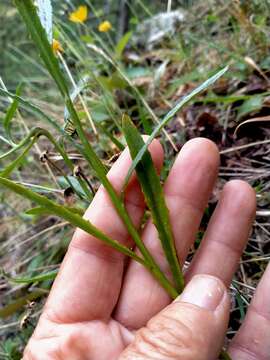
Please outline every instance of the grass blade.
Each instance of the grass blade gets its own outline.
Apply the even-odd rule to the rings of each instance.
[[[21,297],[13,302],[7,305],[0,309],[0,318],[6,318],[12,315],[25,306],[30,301],[31,301],[35,300],[44,295],[48,295],[48,291],[45,289],[39,289],[41,290],[36,290],[30,293],[23,297]]]
[[[13,99],[13,101],[8,109],[5,117],[3,122],[3,126],[5,130],[7,136],[10,141],[12,141],[10,130],[11,126],[11,122],[15,115],[19,104],[17,99]],[[21,85],[19,85],[16,90],[16,95],[19,96],[21,92]]]
[[[160,132],[164,127],[182,107],[186,105],[191,99],[197,95],[202,92],[218,80],[222,76],[223,76],[228,69],[228,65],[226,67],[219,71],[196,88],[192,91],[180,101],[177,104],[174,108],[170,110],[160,123],[154,130],[146,142],[140,150],[135,158],[132,163],[125,180],[125,184],[124,189],[125,189],[132,174],[142,157],[146,151],[149,145],[153,140]]]
[[[178,292],[173,287],[159,268],[148,259],[141,258],[128,248],[107,236],[88,221],[83,218],[76,213],[74,213],[64,206],[58,205],[44,196],[38,194],[14,182],[0,176],[0,185],[5,187],[21,196],[26,198],[38,204],[39,206],[44,207],[52,214],[57,216],[67,221],[74,226],[75,226],[94,236],[113,248],[118,251],[132,258],[146,267],[160,283],[172,298],[176,298],[178,296]]]
[[[16,158],[13,162],[9,163],[7,167],[5,167],[3,171],[0,172],[0,176],[4,177],[8,177],[15,168],[19,166],[24,159],[26,155],[27,155],[29,151],[35,143],[36,141],[36,137],[33,137],[33,138],[24,150],[20,156]]]
[[[50,0],[37,0],[36,3],[37,3],[38,13],[40,20],[41,23],[46,32],[49,42],[52,43],[53,37],[53,32],[52,25],[53,27],[52,14],[52,5]]]
[[[130,31],[126,33],[125,33],[121,39],[119,41],[116,46],[114,50],[115,51],[115,55],[116,59],[120,59],[122,55],[124,50],[128,43],[133,33]]]
[[[46,31],[42,25],[39,18],[37,14],[37,10],[32,1],[33,0],[14,0],[14,2],[27,27],[30,34],[34,42],[39,49],[40,55],[43,60],[45,64],[47,69],[53,78],[57,85],[61,93],[64,98],[68,95],[68,88],[64,77],[60,69],[59,64],[57,58],[53,53],[52,46],[49,41],[47,35]]]
[[[57,122],[52,119],[48,116],[37,106],[33,104],[29,101],[23,98],[4,89],[0,87],[0,95],[9,97],[13,99],[13,100],[17,100],[21,105],[22,107],[30,112],[35,115],[37,115],[58,130],[61,134],[65,135],[65,133],[63,129],[57,124]]]
[[[46,208],[48,212],[61,218],[67,221],[74,226],[78,227],[88,233],[92,235],[101,240],[118,251],[126,255],[131,257],[144,265],[144,260],[128,248],[117,241],[112,239],[107,236],[88,221],[84,219],[76,213],[74,213],[64,206],[59,205],[45,197],[34,192],[25,187],[5,178],[0,177],[0,184],[5,187],[23,197],[38,204],[40,206]]]
[[[164,287],[172,297],[176,297],[177,293],[159,267],[143,243],[138,232],[135,227],[123,203],[106,176],[106,170],[104,166],[90,144],[84,131],[78,115],[71,100],[65,78],[62,73],[57,59],[54,54],[51,45],[48,41],[46,33],[40,22],[36,9],[31,0],[13,0],[26,25],[34,41],[47,68],[57,85],[65,101],[66,106],[82,144],[83,148],[83,154],[89,165],[93,168],[101,182],[107,191],[114,206],[117,212],[126,226],[127,229],[140,251],[146,262],[150,271]]]
[[[45,281],[50,280],[54,280],[58,272],[58,270],[54,270],[49,272],[36,275],[31,277],[32,276],[27,277],[17,278],[10,277],[8,274],[4,273],[3,274],[3,275],[9,282],[17,284],[31,284],[37,282]]]
[[[149,151],[147,150],[136,167],[136,173],[142,188],[146,202],[151,212],[153,222],[157,229],[162,246],[173,276],[177,291],[180,292],[184,289],[184,279],[177,256],[170,221],[168,209],[166,205],[163,190]],[[123,130],[130,152],[132,158],[134,159],[144,144],[144,142],[139,132],[127,115],[123,115]]]
[[[39,134],[42,129],[38,128],[34,128],[36,129],[32,129],[28,135],[23,139],[20,142],[20,143],[15,146],[8,151],[3,154],[0,155],[0,160],[5,158],[19,150],[29,143],[30,140],[31,142],[32,137],[34,137]]]

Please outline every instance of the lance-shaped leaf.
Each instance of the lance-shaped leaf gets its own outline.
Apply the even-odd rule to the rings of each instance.
[[[11,129],[11,122],[15,115],[18,107],[18,100],[16,99],[14,99],[10,105],[10,106],[7,111],[6,115],[4,119],[3,124],[8,139],[12,141],[11,138],[10,127]],[[20,95],[21,91],[21,85],[19,85],[16,90],[16,95]]]
[[[52,43],[53,38],[52,31],[53,22],[52,19],[52,8],[51,1],[49,0],[36,0],[36,3],[38,11],[39,18],[42,25],[45,30],[49,42]]]
[[[3,271],[3,276],[9,281],[12,283],[19,284],[28,284],[50,280],[54,280],[57,274],[58,274],[58,270],[54,270],[49,272],[39,274],[34,276],[22,277],[17,278],[19,277],[14,278],[9,276],[9,275],[4,272]]]
[[[173,234],[170,222],[169,211],[166,205],[162,186],[161,185],[160,180],[155,168],[149,151],[147,150],[138,163],[135,169],[144,194],[145,200],[151,212],[153,222],[156,228],[166,257],[172,273],[177,291],[182,292],[184,285],[184,281],[177,255],[174,242]],[[123,131],[130,151],[131,157],[134,159],[144,145],[144,142],[139,132],[127,115],[124,115],[122,121]]]
[[[64,77],[60,69],[57,58],[54,55],[52,48],[52,44],[49,42],[46,31],[41,23],[35,7],[32,0],[13,0],[20,14],[24,20],[30,33],[32,38],[39,50],[40,55],[44,62],[48,71],[54,79],[63,97],[66,97],[68,94],[68,88]]]
[[[61,218],[67,221],[71,224],[79,228],[101,240],[118,251],[126,255],[131,257],[135,260],[143,264],[145,264],[143,259],[137,255],[131,250],[117,241],[110,238],[97,228],[88,221],[83,218],[68,208],[60,205],[50,200],[46,197],[36,193],[32,191],[25,187],[5,178],[0,177],[0,184],[3,186],[25,198],[36,203],[41,207],[46,208],[48,213],[52,214]]]
[[[16,101],[26,110],[44,120],[49,124],[51,125],[59,132],[63,135],[65,135],[65,133],[63,129],[58,125],[57,121],[51,118],[42,111],[39,107],[27,100],[0,87],[0,96],[6,96],[8,99],[9,97]]]
[[[0,172],[0,176],[4,177],[8,177],[15,168],[21,165],[21,164],[24,160],[27,154],[32,147],[35,143],[36,139],[36,137],[33,137],[33,138],[24,150],[20,156],[16,158],[13,162],[9,163],[7,167],[5,167],[3,171]]]
[[[227,66],[221,70],[208,79],[192,91],[175,105],[166,115],[161,121],[157,127],[155,128],[146,142],[140,150],[131,165],[125,180],[125,185],[123,191],[127,185],[131,175],[139,162],[146,151],[149,145],[153,140],[181,108],[189,102],[193,98],[197,95],[205,90],[214,83],[222,76],[223,76],[228,69],[228,66]]]
[[[5,187],[23,197],[38,204],[41,207],[46,208],[49,213],[59,217],[67,221],[74,226],[79,228],[99,239],[116,250],[132,258],[146,267],[160,283],[172,298],[177,298],[178,293],[164,276],[157,267],[153,266],[153,263],[146,260],[139,256],[132,250],[106,235],[92,224],[68,208],[55,203],[47,198],[32,191],[25,187],[5,178],[0,177],[0,185]]]

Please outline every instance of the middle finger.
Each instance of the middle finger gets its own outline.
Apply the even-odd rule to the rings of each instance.
[[[203,213],[216,180],[219,162],[219,155],[218,150],[214,143],[206,139],[198,138],[192,140],[185,144],[174,164],[166,182],[164,188],[165,199],[170,212],[170,218],[175,239],[175,242],[180,263],[183,264],[191,245],[195,238]],[[114,316],[119,321],[125,326],[134,329],[144,326],[147,321],[169,303],[171,300],[165,292],[146,270],[136,262],[131,261],[125,277],[121,294]],[[164,257],[162,248],[155,227],[150,220],[145,228],[142,238],[148,248],[164,272],[169,274],[168,264]]]

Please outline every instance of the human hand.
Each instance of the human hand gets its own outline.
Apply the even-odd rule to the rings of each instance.
[[[35,331],[24,352],[24,360],[65,360],[161,359],[206,360],[217,359],[223,343],[227,327],[229,314],[229,296],[226,289],[229,285],[248,237],[255,211],[255,195],[251,187],[243,181],[232,181],[226,184],[199,249],[186,273],[187,286],[182,294],[173,302],[145,268],[112,249],[83,231],[77,228]],[[219,155],[216,146],[208,140],[199,138],[186,143],[175,162],[164,187],[179,259],[182,265],[193,243],[205,208],[216,179],[219,162]],[[244,323],[232,343],[229,352],[232,358],[238,360],[269,359],[270,349],[270,269],[269,267],[258,288]],[[115,239],[129,246],[134,246],[124,226],[113,207],[105,190],[101,186],[85,215],[93,224]],[[135,176],[128,187],[125,198],[126,207],[134,223],[139,226],[144,210],[144,200]],[[169,273],[154,226],[149,220],[144,229],[142,238],[164,272]],[[108,176],[116,191],[120,192],[131,161],[126,149],[109,172]],[[155,141],[148,147],[157,168],[162,168],[163,152],[159,143]]]

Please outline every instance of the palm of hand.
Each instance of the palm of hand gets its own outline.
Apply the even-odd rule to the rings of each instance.
[[[174,321],[168,326],[159,326],[171,320],[167,310],[162,323],[162,314],[149,321],[155,315],[169,304],[171,300],[162,288],[140,264],[130,261],[89,235],[77,229],[36,329],[24,353],[24,360],[83,359],[148,359],[206,359],[210,355],[206,338],[199,343],[200,351],[192,357],[196,337],[186,337],[189,325],[188,315]],[[185,145],[177,159],[164,186],[164,190],[175,238],[179,259],[183,264],[196,235],[202,216],[216,179],[219,160],[218,152],[213,143],[204,139],[195,139]],[[224,284],[229,285],[246,242],[254,214],[255,204],[254,193],[248,185],[239,181],[233,181],[226,185],[201,245],[186,274],[187,281],[197,274],[208,274],[219,278]],[[93,224],[115,239],[132,247],[132,242],[104,190],[101,186],[85,215]],[[144,210],[144,201],[137,182],[134,177],[130,183],[125,197],[126,207],[134,223],[139,226]],[[144,229],[142,238],[164,272],[168,274],[168,268],[162,253],[155,228],[149,219]],[[129,152],[124,151],[108,175],[116,190],[120,191],[130,164]],[[161,147],[156,140],[149,148],[157,168],[161,167],[164,158]],[[230,353],[239,355],[244,346],[241,342],[248,332],[244,329],[235,343]],[[224,336],[228,315],[224,312],[220,321],[224,324],[220,330],[221,341]],[[159,347],[161,337],[167,345],[162,348],[160,357],[151,357],[153,352]],[[178,334],[179,346],[172,345],[172,332],[167,330],[170,326]],[[203,332],[209,325],[200,321],[197,325],[198,333]],[[211,353],[218,353],[221,347],[218,340]],[[173,314],[175,304],[170,305]],[[187,307],[186,314],[191,310]]]

